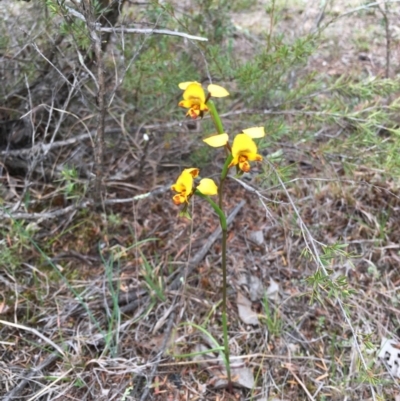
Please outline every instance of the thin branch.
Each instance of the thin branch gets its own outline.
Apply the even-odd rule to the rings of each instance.
[[[17,397],[22,391],[26,386],[30,380],[32,376],[40,372],[48,366],[50,365],[58,359],[60,355],[57,353],[53,353],[42,362],[37,368],[33,368],[25,372],[22,379],[17,386],[14,387],[9,393],[5,395],[4,401],[9,401],[17,399]]]
[[[44,341],[50,345],[58,352],[62,355],[65,356],[65,354],[63,350],[56,344],[50,339],[45,336],[37,330],[33,328],[10,322],[2,320],[0,320],[0,324],[1,324],[23,330],[29,332],[30,332],[40,338]]]
[[[46,212],[38,213],[33,213],[21,212],[11,213],[6,210],[0,211],[0,219],[25,220],[38,220],[38,222],[48,219],[52,219],[58,217],[60,217],[78,210],[84,209],[94,205],[94,200],[86,200],[78,204],[72,205],[67,207]],[[104,205],[109,205],[127,203],[131,203],[148,197],[153,196],[164,193],[169,190],[172,184],[167,185],[146,193],[137,195],[131,198],[113,199],[104,200]]]
[[[94,196],[97,206],[102,205],[103,191],[104,169],[105,126],[105,116],[107,112],[105,79],[104,64],[102,49],[102,36],[98,32],[95,19],[93,3],[89,0],[83,0],[83,8],[85,13],[86,21],[93,47],[97,66],[97,75],[96,79],[97,91],[97,131],[95,147],[94,151],[95,155],[95,171]]]
[[[400,0],[382,0],[384,1],[374,2],[368,3],[350,10],[339,15],[335,17],[328,21],[325,25],[320,28],[320,30],[323,30],[333,23],[342,18],[357,12],[365,10],[371,8],[376,7],[383,4],[392,3],[396,3],[400,2]]]
[[[386,60],[385,77],[388,79],[390,76],[390,69],[391,47],[391,42],[390,27],[390,23],[388,15],[388,7],[389,7],[387,2],[386,1],[384,5],[384,9],[379,5],[378,4],[378,8],[381,13],[383,17],[385,29],[386,43]]]
[[[284,365],[293,376],[298,383],[302,388],[308,397],[310,401],[315,401],[315,399],[308,390],[306,386],[300,379],[295,372],[291,364],[286,364]]]
[[[182,37],[191,40],[204,41],[208,41],[208,39],[204,37],[194,36],[186,33],[164,29],[150,29],[152,28],[147,29],[131,28],[121,27],[117,28],[111,27],[103,27],[97,29],[101,32],[126,33],[141,34],[157,34]]]

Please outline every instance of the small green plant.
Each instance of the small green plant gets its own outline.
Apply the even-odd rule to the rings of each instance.
[[[62,178],[57,181],[61,183],[61,188],[60,188],[66,199],[76,199],[82,197],[86,192],[87,184],[81,180],[79,178],[78,172],[75,167],[71,167],[65,166],[61,172]]]
[[[271,336],[277,337],[281,335],[282,329],[282,321],[279,312],[279,308],[273,308],[270,304],[271,302],[265,294],[262,302],[263,308],[265,315],[260,315],[259,317],[261,321],[265,321],[266,326],[267,324],[268,334]]]
[[[226,262],[227,250],[227,225],[226,218],[223,208],[223,188],[229,169],[235,166],[237,177],[242,176],[244,172],[250,172],[250,161],[262,161],[262,156],[257,153],[257,146],[254,139],[265,137],[264,127],[253,127],[245,129],[235,136],[231,146],[229,136],[225,131],[214,103],[210,97],[224,97],[229,95],[228,91],[219,85],[209,84],[207,97],[201,85],[197,82],[184,82],[178,85],[183,91],[183,99],[178,106],[188,109],[187,115],[193,119],[202,118],[205,113],[209,112],[217,133],[209,137],[202,139],[206,144],[214,148],[223,147],[225,152],[226,159],[220,175],[219,186],[211,178],[202,178],[198,184],[193,180],[198,177],[200,172],[199,168],[185,168],[171,189],[177,193],[173,198],[175,205],[184,205],[179,215],[190,218],[188,210],[189,200],[194,194],[206,200],[217,214],[222,231],[222,272],[223,276],[222,295],[222,324],[224,343],[223,348],[225,365],[227,373],[228,389],[232,390],[232,382],[230,365],[227,314],[227,266]],[[218,204],[209,197],[219,195]]]
[[[143,253],[141,253],[141,257],[143,262],[142,267],[142,274],[148,287],[150,291],[150,295],[152,298],[157,297],[160,301],[165,301],[164,288],[164,283],[161,276],[158,273],[158,269],[154,269]]]

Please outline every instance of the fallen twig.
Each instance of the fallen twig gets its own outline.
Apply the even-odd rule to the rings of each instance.
[[[62,355],[65,356],[65,354],[61,347],[56,344],[50,339],[45,336],[37,330],[26,326],[6,321],[2,320],[0,320],[0,324],[20,329],[26,331],[30,332],[40,338],[48,344],[50,345],[57,351]]]
[[[306,393],[310,401],[315,401],[315,398],[311,395],[306,386],[300,379],[295,372],[291,364],[284,364],[284,365],[293,376],[298,383],[303,389],[305,393]]]
[[[51,211],[38,213],[20,212],[14,212],[14,213],[6,211],[7,210],[0,211],[0,218],[7,219],[5,218],[16,220],[37,220],[40,222],[47,219],[51,219],[65,215],[88,207],[94,205],[94,200],[87,200],[74,205],[71,205],[64,208]],[[105,205],[109,205],[125,203],[131,203],[142,199],[160,194],[165,192],[169,190],[171,185],[167,185],[146,193],[137,195],[133,197],[129,198],[115,199],[106,199],[103,203]]]
[[[53,353],[44,360],[38,367],[27,370],[23,376],[22,380],[20,381],[18,385],[13,388],[3,399],[3,401],[9,401],[17,399],[18,394],[20,394],[30,380],[31,377],[47,367],[57,360],[61,356],[57,353]]]
[[[164,29],[146,29],[130,28],[122,27],[118,28],[112,27],[103,27],[98,29],[99,31],[104,32],[111,32],[141,34],[160,34],[165,35],[182,37],[187,39],[201,41],[208,41],[208,39],[203,37],[195,36],[186,33]]]

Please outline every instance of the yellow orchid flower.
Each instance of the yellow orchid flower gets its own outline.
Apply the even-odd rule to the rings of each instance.
[[[208,178],[203,178],[205,179],[200,180],[200,182],[196,189],[202,193],[204,195],[212,196],[213,195],[217,195],[218,193],[218,188],[214,181],[212,179]]]
[[[177,205],[179,205],[186,202],[187,203],[193,191],[193,179],[199,175],[199,169],[195,168],[190,168],[184,170],[178,178],[175,184],[171,186],[171,189],[176,192],[179,192],[173,198],[173,202]]]
[[[242,171],[247,172],[250,170],[250,164],[247,162],[256,160],[261,162],[262,156],[257,154],[257,146],[253,140],[253,139],[265,137],[265,132],[264,127],[251,127],[242,131],[243,133],[236,135],[233,142],[232,149],[232,153],[233,159],[229,166],[229,168],[235,165],[239,165],[239,167]],[[203,141],[212,147],[221,147],[227,145],[229,141],[229,136],[225,133],[219,134],[203,139]]]
[[[206,104],[207,100],[205,93],[200,83],[195,81],[191,82],[183,82],[179,84],[179,88],[184,91],[183,96],[183,100],[179,102],[178,106],[189,109],[187,115],[194,119],[195,119],[199,116],[202,117],[204,113],[209,110]],[[218,97],[224,97],[229,95],[228,91],[222,87],[218,85],[210,84],[208,86],[209,96]]]
[[[250,166],[249,161],[262,161],[262,156],[257,153],[257,146],[253,139],[247,134],[243,133],[244,134],[237,134],[233,142],[232,149],[232,153],[233,159],[228,168],[229,168],[237,164],[244,173],[250,171]]]
[[[202,116],[205,111],[208,111],[208,108],[206,104],[206,98],[205,93],[200,83],[196,82],[187,82],[179,84],[179,87],[184,90],[183,97],[184,100],[180,101],[178,106],[189,109],[187,114],[194,119],[200,115]]]

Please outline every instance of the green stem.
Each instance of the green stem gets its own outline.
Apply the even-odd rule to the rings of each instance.
[[[224,129],[220,117],[213,101],[210,98],[207,102],[208,108],[218,134],[224,134]],[[231,153],[227,147],[227,158],[223,167],[221,175],[221,179],[219,187],[219,207],[222,211],[222,203],[223,187],[225,179],[227,175],[229,169],[228,167],[231,161],[232,161],[232,157]]]
[[[227,226],[226,217],[224,213],[220,207],[211,199],[207,196],[203,195],[200,191],[196,190],[195,194],[200,196],[206,200],[207,200],[219,217],[220,223],[222,230],[222,265],[223,281],[223,285],[222,292],[223,290],[222,309],[222,323],[224,346],[225,365],[227,373],[228,386],[231,387],[232,385],[231,378],[230,361],[230,357],[228,336],[227,313],[227,265],[226,261],[227,239]],[[223,182],[222,180],[219,190],[221,191],[221,187]]]
[[[230,364],[227,319],[227,266],[226,262],[227,240],[227,227],[226,218],[222,206],[223,187],[229,169],[228,167],[232,160],[232,156],[227,147],[228,155],[221,173],[221,178],[219,186],[219,196],[218,205],[208,197],[203,195],[198,191],[195,193],[206,199],[210,204],[219,217],[222,230],[222,266],[223,278],[222,321],[223,335],[224,345],[225,363],[227,374],[228,384],[228,388],[232,387]],[[224,134],[224,129],[221,120],[214,103],[210,98],[207,102],[208,108],[218,134]]]
[[[203,194],[198,190],[196,188],[195,194],[201,197],[207,201],[209,202],[209,203],[217,214],[219,218],[222,230],[227,230],[227,225],[226,218],[224,213],[214,201],[209,197]]]
[[[224,133],[224,129],[220,118],[214,103],[210,98],[207,103],[208,108],[213,121],[216,128],[218,134],[222,134]]]
[[[227,268],[226,259],[227,237],[227,228],[222,229],[222,264],[223,280],[223,284],[222,314],[222,322],[224,345],[224,350],[226,362],[227,378],[228,382],[228,386],[231,386],[230,356],[229,347],[228,335],[227,314]]]
[[[219,207],[222,211],[222,204],[223,188],[226,177],[228,173],[229,169],[228,167],[232,160],[232,154],[229,153],[226,160],[225,161],[221,174],[221,176],[219,188]]]

